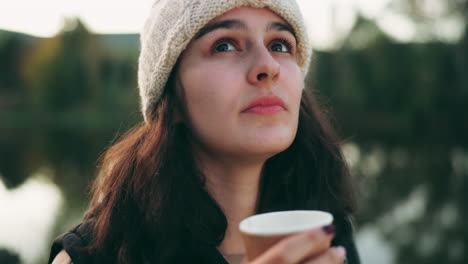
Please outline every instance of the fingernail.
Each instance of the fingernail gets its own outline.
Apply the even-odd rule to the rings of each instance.
[[[337,247],[336,248],[335,246],[334,251],[337,257],[342,258],[344,259],[346,256],[346,251],[344,247],[340,246]]]
[[[335,233],[335,226],[332,224],[325,226],[321,229],[327,234],[331,234]]]

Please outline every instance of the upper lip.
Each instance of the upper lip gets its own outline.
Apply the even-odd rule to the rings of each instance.
[[[248,110],[254,107],[261,106],[269,106],[278,105],[285,109],[286,109],[284,101],[282,99],[275,95],[268,95],[266,96],[261,96],[256,98],[248,104],[248,106],[244,108],[243,112]]]

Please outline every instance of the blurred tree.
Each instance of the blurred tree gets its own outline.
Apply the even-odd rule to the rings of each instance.
[[[97,92],[97,57],[99,54],[99,49],[93,36],[79,20],[69,19],[66,23],[64,30],[54,37],[40,41],[35,50],[34,48],[23,63],[24,71],[24,76],[28,86],[31,90],[29,99],[32,106],[38,110],[47,111],[61,111],[85,107],[90,103]]]
[[[310,85],[329,98],[343,133],[359,146],[360,159],[352,172],[362,184],[362,209],[358,217],[361,225],[377,225],[379,230],[383,230],[391,244],[396,247],[397,263],[467,263],[468,230],[463,223],[468,211],[463,194],[468,191],[468,164],[468,95],[463,76],[468,76],[466,65],[467,57],[466,33],[460,43],[450,44],[437,42],[399,44],[378,30],[371,21],[360,18],[342,49],[334,52],[317,52],[308,81]]]
[[[15,34],[9,34],[5,32],[0,32],[0,56],[3,60],[0,60],[0,90],[2,93],[6,91],[15,91],[16,85],[20,83],[18,71],[19,69],[19,62],[18,58],[20,58],[23,47],[23,43],[19,35]]]

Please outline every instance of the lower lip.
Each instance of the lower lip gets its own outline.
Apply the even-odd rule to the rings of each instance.
[[[261,115],[270,115],[275,114],[284,110],[285,109],[281,106],[277,105],[272,105],[268,106],[257,106],[250,108],[244,112],[249,113],[251,113]]]

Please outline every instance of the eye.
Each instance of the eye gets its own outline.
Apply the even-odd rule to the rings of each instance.
[[[236,47],[236,42],[231,39],[221,39],[217,41],[214,43],[212,50],[213,53],[228,52],[232,52],[237,50]]]
[[[288,41],[285,39],[275,39],[270,46],[271,51],[275,52],[290,53],[292,52],[292,44]]]

